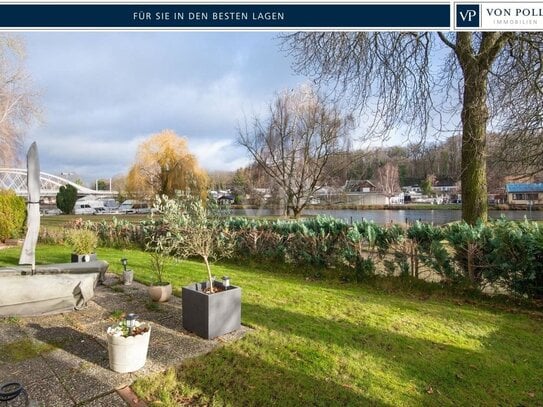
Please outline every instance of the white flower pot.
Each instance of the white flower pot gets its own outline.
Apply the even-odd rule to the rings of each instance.
[[[110,368],[114,371],[120,373],[125,373],[137,371],[145,365],[146,361],[150,337],[151,327],[149,324],[141,324],[149,328],[147,332],[134,336],[130,336],[126,337],[107,334],[109,359]]]

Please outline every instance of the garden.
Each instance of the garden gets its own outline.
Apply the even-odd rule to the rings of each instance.
[[[207,259],[167,242],[173,236],[180,240],[191,220],[179,215],[179,204],[165,199],[158,215],[134,222],[114,219],[96,222],[75,220],[61,228],[43,228],[37,252],[37,263],[65,262],[70,250],[63,244],[70,229],[91,230],[98,238],[97,257],[110,263],[110,271],[122,275],[121,258],[128,258],[136,280],[151,285],[156,275],[149,259],[157,247],[165,247],[164,274],[172,284],[174,295],[180,295],[180,288],[192,282],[207,280],[206,262],[220,259],[210,266],[213,276],[229,276],[233,284],[242,287],[242,323],[251,329],[242,340],[225,344],[205,356],[194,358],[161,374],[140,379],[132,386],[138,395],[153,405],[395,405],[541,405],[543,401],[540,379],[543,375],[542,276],[543,233],[537,223],[500,221],[472,226],[461,223],[440,227],[416,223],[405,229],[397,225],[382,227],[369,222],[347,224],[336,219],[316,217],[297,221],[232,218],[223,215],[206,218],[216,249]],[[19,248],[3,249],[0,265],[16,264]]]

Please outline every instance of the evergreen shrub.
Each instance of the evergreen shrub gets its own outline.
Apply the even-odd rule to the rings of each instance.
[[[26,209],[25,200],[21,197],[17,196],[14,191],[8,190],[0,190],[0,241],[5,241],[6,239],[19,238],[23,235],[25,219],[26,217]]]

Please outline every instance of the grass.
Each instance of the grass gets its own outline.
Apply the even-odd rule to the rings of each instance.
[[[108,214],[104,215],[64,215],[46,216],[42,216],[40,222],[42,227],[49,228],[61,228],[66,224],[74,221],[77,219],[82,219],[85,221],[89,220],[93,222],[100,222],[104,220],[111,221],[114,217],[120,220],[124,220],[128,221],[132,223],[137,223],[144,219],[148,218],[148,215],[128,214],[130,215],[122,214]]]
[[[208,355],[190,360],[175,370],[138,380],[134,385],[135,391],[153,405],[174,406],[181,404],[243,406],[279,405],[350,406],[360,405],[395,406],[449,406],[543,405],[543,347],[543,317],[540,311],[503,305],[499,307],[490,300],[456,296],[439,286],[398,279],[380,279],[362,284],[349,284],[331,280],[319,281],[289,272],[289,266],[270,272],[272,266],[216,264],[213,271],[217,276],[230,275],[233,284],[243,287],[242,323],[254,329],[243,339],[220,347]],[[137,280],[148,283],[153,279],[147,254],[138,251],[98,249],[99,257],[110,262],[112,270],[121,274],[121,257],[127,257]],[[166,268],[169,279],[177,289],[188,282],[205,280],[205,268],[200,262],[188,261],[183,263],[170,262]],[[69,250],[60,246],[39,246],[38,262],[59,262],[68,260]],[[18,249],[0,251],[0,263],[11,263],[18,257]]]
[[[0,362],[9,363],[13,363],[22,361],[36,357],[43,353],[49,352],[55,349],[53,345],[35,341],[29,338],[25,338],[20,340],[0,345]]]

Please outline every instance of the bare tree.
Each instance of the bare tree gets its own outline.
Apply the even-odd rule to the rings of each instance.
[[[541,177],[543,170],[543,128],[538,131],[534,131],[530,133],[523,132],[507,133],[496,135],[490,144],[492,149],[489,155],[490,158],[500,171],[500,175],[504,175],[503,170],[506,169],[510,174],[521,178],[527,175],[532,176]]]
[[[295,69],[313,76],[318,82],[332,86],[341,96],[348,96],[352,106],[361,109],[374,108],[369,113],[368,134],[385,136],[392,129],[405,129],[409,133],[416,132],[425,137],[433,124],[439,131],[448,119],[459,116],[462,130],[462,161],[461,170],[463,219],[472,224],[479,219],[487,220],[486,149],[487,128],[492,124],[493,130],[518,138],[522,134],[529,138],[533,132],[541,131],[543,104],[543,33],[480,32],[428,33],[342,32],[338,33],[301,33],[289,34],[284,37],[284,46],[296,59]]]
[[[390,162],[386,162],[383,166],[379,167],[377,171],[378,181],[378,187],[385,196],[389,198],[397,194],[401,190],[399,182],[399,177],[398,166]]]
[[[275,100],[269,107],[268,117],[264,118],[255,117],[251,126],[247,123],[239,131],[238,143],[247,149],[257,163],[279,186],[284,194],[286,205],[286,214],[298,217],[308,202],[311,195],[324,185],[330,175],[329,171],[325,172],[324,169],[332,156],[345,148],[348,134],[351,128],[351,122],[348,117],[344,117],[336,107],[327,104],[311,87],[303,86],[301,88],[279,94]]]
[[[34,104],[35,94],[29,90],[29,78],[23,67],[25,58],[23,42],[13,35],[0,34],[0,165],[9,166],[15,164],[23,142],[23,130],[36,116],[38,112]]]

